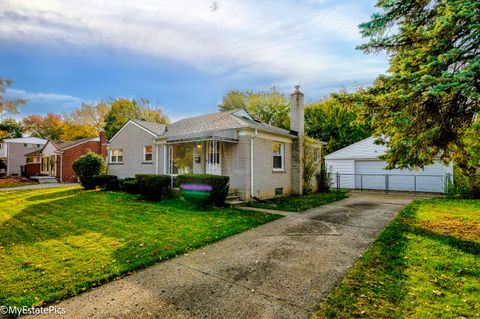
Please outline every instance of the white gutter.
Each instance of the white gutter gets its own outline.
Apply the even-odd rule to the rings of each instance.
[[[254,138],[256,138],[258,134],[258,132],[256,128],[255,130],[255,134],[251,137],[250,144],[250,168],[250,180],[251,196],[252,198],[255,197],[254,190],[254,174],[253,170],[254,164]]]

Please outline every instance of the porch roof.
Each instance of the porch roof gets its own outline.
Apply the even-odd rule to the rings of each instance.
[[[180,135],[167,139],[166,143],[169,144],[193,143],[198,142],[211,141],[213,140],[222,142],[233,143],[238,143],[239,141],[237,137],[237,133],[232,130],[222,130],[220,131],[214,131]]]

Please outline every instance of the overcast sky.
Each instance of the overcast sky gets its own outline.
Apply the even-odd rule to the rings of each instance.
[[[29,104],[20,108],[22,114],[55,112],[64,114],[83,102],[97,101],[111,97],[147,98],[155,105],[159,105],[172,120],[192,115],[215,111],[224,93],[231,89],[266,90],[275,85],[288,94],[294,84],[300,84],[308,100],[315,100],[334,90],[370,84],[375,77],[387,69],[387,61],[385,55],[366,55],[354,47],[363,42],[358,31],[358,24],[367,20],[374,11],[374,1],[360,0],[335,1],[323,0],[277,0],[273,1],[233,0],[181,0],[169,1],[147,0],[126,1],[64,0],[0,0],[0,77],[13,79],[14,83],[6,96],[28,98]]]

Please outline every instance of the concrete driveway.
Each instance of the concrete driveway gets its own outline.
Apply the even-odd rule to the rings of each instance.
[[[55,305],[67,309],[62,318],[301,318],[309,318],[329,292],[341,279],[377,236],[405,204],[409,203],[413,198],[408,196],[352,193],[347,199],[301,213],[288,213],[286,217],[197,250],[192,253],[159,264]]]

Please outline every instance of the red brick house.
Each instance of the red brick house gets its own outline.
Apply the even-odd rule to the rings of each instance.
[[[107,153],[107,145],[105,132],[102,131],[99,137],[81,139],[74,141],[55,141],[49,140],[40,151],[33,152],[25,155],[27,159],[26,170],[27,177],[40,176],[49,176],[54,177],[60,182],[68,183],[73,182],[77,182],[77,177],[72,168],[73,163],[82,156],[91,151],[101,155],[105,160]]]

